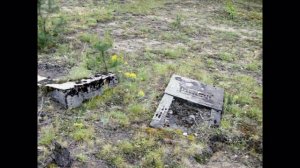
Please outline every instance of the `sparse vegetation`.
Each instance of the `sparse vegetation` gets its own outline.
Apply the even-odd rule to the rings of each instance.
[[[75,157],[81,162],[87,162],[88,158],[87,156],[81,153],[82,154],[79,154]]]
[[[229,18],[233,19],[236,15],[236,9],[234,5],[232,0],[227,0],[226,3],[225,10],[229,17]]]
[[[152,1],[144,0],[136,0],[131,3],[127,3],[118,5],[117,3],[116,7],[117,5],[117,10],[122,13],[128,13],[144,15],[149,13],[153,10],[152,9],[158,8],[163,6],[164,2],[163,0],[156,0]]]
[[[220,52],[220,58],[225,61],[232,62],[230,61],[235,61],[235,56],[231,54],[226,52],[222,52],[221,54]]]
[[[39,13],[38,24],[38,54],[39,64],[50,64],[46,66],[39,66],[38,71],[55,78],[66,80],[75,80],[90,76],[98,72],[110,71],[118,75],[119,83],[115,88],[105,89],[102,94],[83,103],[81,107],[65,110],[51,100],[44,100],[43,113],[39,112],[38,139],[39,150],[38,157],[39,165],[43,165],[52,152],[52,140],[58,141],[68,148],[74,158],[74,167],[222,167],[221,163],[210,159],[212,153],[216,160],[222,160],[224,156],[229,160],[227,164],[233,167],[262,167],[262,151],[259,144],[262,140],[262,58],[258,55],[262,47],[262,2],[246,1],[202,1],[200,4],[197,0],[185,1],[157,0],[107,1],[59,1],[53,0],[53,10],[47,12],[50,1],[43,0]],[[225,92],[224,111],[220,128],[199,127],[197,134],[189,133],[185,136],[183,131],[179,129],[158,129],[150,128],[149,124],[172,74],[173,73],[198,80],[204,83],[224,88]],[[210,138],[214,136],[225,137],[229,140],[225,142],[213,142]],[[217,152],[209,153],[209,146],[215,147]],[[235,155],[242,156],[236,160]],[[57,165],[51,163],[49,167]]]
[[[246,65],[246,69],[251,71],[255,71],[259,70],[259,66],[257,62],[253,62],[251,63],[250,63]]]
[[[41,138],[39,140],[39,144],[42,145],[50,145],[55,138],[55,131],[53,127],[51,126],[47,127],[44,127],[41,132]]]
[[[59,36],[63,31],[63,27],[66,23],[66,22],[63,16],[59,16],[53,17],[53,14],[57,12],[59,10],[59,6],[57,2],[54,0],[38,0],[38,49],[41,50],[46,48],[50,48],[55,46]]]
[[[109,34],[108,35],[108,31],[107,33],[106,31],[104,39],[99,41],[95,42],[94,47],[96,50],[100,52],[102,59],[103,64],[104,64],[105,71],[107,74],[108,70],[108,69],[106,61],[107,54],[107,50],[112,47],[113,43],[113,41]],[[96,61],[99,62],[100,62],[99,57],[96,57]]]
[[[91,75],[91,71],[87,69],[86,68],[84,65],[79,65],[81,66],[74,67],[70,70],[68,78],[70,80],[76,80],[88,77]]]
[[[94,129],[91,127],[84,126],[82,123],[74,123],[73,130],[71,134],[71,137],[76,141],[87,141],[91,140],[94,136]]]
[[[177,47],[179,48],[173,49],[165,49],[163,52],[164,56],[168,58],[174,59],[179,57],[183,55],[183,54],[186,50],[183,48]]]
[[[176,15],[176,20],[175,21],[171,23],[172,28],[177,29],[181,28],[181,21],[182,23],[181,19],[182,21],[182,16],[178,15]]]
[[[100,118],[104,118],[108,119],[108,121],[104,123],[110,123],[112,125],[119,125],[121,127],[125,127],[129,126],[129,121],[128,117],[125,113],[118,111],[114,111],[106,113],[105,113],[103,117]]]

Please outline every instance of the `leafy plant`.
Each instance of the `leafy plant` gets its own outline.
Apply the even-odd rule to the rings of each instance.
[[[99,41],[95,42],[94,47],[97,51],[99,51],[102,58],[103,63],[104,63],[105,71],[107,74],[108,70],[106,62],[106,58],[105,58],[107,54],[107,50],[111,48],[113,44],[113,41],[107,31],[105,34],[105,35],[104,39]]]
[[[66,22],[64,18],[65,17],[60,16],[55,18],[50,18],[50,15],[59,11],[59,7],[55,0],[38,0],[38,49],[42,49],[44,48],[53,46],[55,43],[55,39],[54,37],[58,36],[63,30],[64,29],[63,24],[64,26]]]
[[[231,19],[233,19],[236,15],[236,10],[234,5],[232,1],[233,0],[227,0],[226,3],[225,10],[227,14],[228,14]]]
[[[173,22],[171,24],[173,28],[177,28],[177,29],[181,27],[181,23],[182,17],[180,15],[176,15],[176,20]]]

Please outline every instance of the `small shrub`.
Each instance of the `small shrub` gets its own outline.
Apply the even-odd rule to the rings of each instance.
[[[231,20],[232,19],[236,16],[236,10],[234,5],[232,1],[233,0],[227,0],[226,3],[225,10]]]
[[[171,23],[172,28],[177,29],[179,29],[181,27],[181,23],[182,17],[180,15],[176,15],[176,20],[175,21]]]
[[[126,114],[120,111],[111,111],[113,112],[108,112],[104,114],[104,118],[107,118],[111,124],[119,125],[120,126],[125,127],[129,125],[129,123],[130,125],[129,120]]]
[[[222,60],[230,62],[228,61],[234,61],[235,60],[235,56],[231,54],[226,52],[223,52],[221,53],[220,54],[221,61]]]
[[[77,160],[79,160],[81,162],[87,162],[88,158],[87,156],[81,153],[81,154],[76,155]]]
[[[142,164],[143,167],[149,167],[162,168],[164,167],[163,156],[163,152],[160,150],[155,150],[157,151],[152,151],[147,154],[143,159]]]
[[[76,141],[87,141],[91,140],[94,136],[94,130],[91,128],[87,128],[82,125],[83,124],[78,123],[76,124],[78,125],[74,124],[74,129],[71,134],[71,137]]]

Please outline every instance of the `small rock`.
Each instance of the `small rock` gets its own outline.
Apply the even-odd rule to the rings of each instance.
[[[184,132],[183,135],[186,136],[188,135],[187,132]]]
[[[59,143],[56,142],[54,143],[55,147],[53,154],[54,154],[54,158],[53,158],[56,164],[61,167],[68,168],[66,167],[71,167],[72,162],[73,160],[70,155],[70,153],[67,148],[62,147]]]
[[[193,135],[197,137],[199,135],[197,133],[193,133],[195,134]]]
[[[191,119],[195,119],[195,116],[194,115],[190,115],[189,118]]]
[[[46,149],[46,148],[42,146],[38,146],[38,151],[45,151]]]

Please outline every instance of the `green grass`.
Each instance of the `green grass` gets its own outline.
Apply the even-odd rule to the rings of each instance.
[[[85,154],[79,153],[81,154],[76,155],[76,159],[80,161],[81,162],[87,162],[88,158]]]
[[[176,17],[176,18],[172,23],[171,21],[171,26],[173,29],[177,29],[181,28],[182,24],[181,26],[182,22],[182,16],[181,16],[177,14]]]
[[[114,9],[106,8],[96,8],[96,9],[91,11],[91,12],[87,14],[86,19],[87,17],[87,23],[89,19],[93,19],[93,23],[94,21],[96,25],[99,21],[100,23],[102,22],[106,22],[110,21],[114,19],[113,10]]]
[[[154,9],[162,7],[164,5],[164,1],[162,0],[155,0],[151,1],[145,0],[136,0],[131,2],[119,5],[116,8],[117,11],[123,13],[129,13],[143,15],[148,14],[154,10]]]
[[[260,66],[259,65],[257,62],[253,62],[246,65],[246,70],[253,71],[258,71]]]
[[[72,133],[70,134],[72,138],[76,141],[82,141],[89,142],[93,137],[94,139],[94,131],[93,127],[89,126],[90,127],[83,126],[83,124],[79,124],[80,126],[74,124]]]
[[[141,104],[131,104],[130,106],[129,104],[127,111],[128,111],[130,120],[135,121],[141,120],[145,118],[147,116],[148,116],[146,112],[147,111],[145,107]]]
[[[157,37],[160,39],[165,41],[170,42],[174,41],[187,43],[191,41],[190,40],[189,35],[188,37],[185,33],[179,32],[163,32]]]
[[[108,123],[111,125],[119,125],[121,127],[128,127],[130,123],[129,120],[128,116],[124,113],[120,111],[110,111],[112,112],[108,112],[103,115],[104,118],[108,119],[108,122],[105,123],[109,124]]]
[[[126,154],[130,154],[134,152],[135,149],[133,144],[127,140],[123,140],[125,141],[121,141],[118,145],[118,147],[122,152],[122,153]]]
[[[149,70],[151,69],[149,68],[141,68],[141,69],[137,75],[140,80],[143,81],[148,81],[150,78],[152,74],[151,73]]]
[[[181,57],[182,57],[182,56],[186,51],[184,48],[178,47],[175,49],[165,49],[163,52],[163,53],[166,58],[175,59]]]
[[[219,32],[218,36],[221,37],[222,40],[226,41],[230,41],[234,42],[238,41],[239,37],[239,35],[237,33],[229,31],[222,31],[220,32]]]
[[[227,61],[230,62],[235,61],[236,57],[236,56],[230,53],[224,52],[223,52],[219,54],[221,60]]]
[[[102,148],[96,156],[99,158],[104,159],[110,162],[114,162],[112,161],[118,156],[117,151],[117,150],[116,146],[112,146],[111,144],[107,143],[106,144],[102,146]]]
[[[237,14],[235,5],[234,5],[232,0],[227,0],[225,6],[225,11],[230,19],[234,19],[234,16],[235,18]]]
[[[147,27],[149,26],[142,25],[139,27],[139,31],[144,35],[149,33],[152,32],[151,28]]]
[[[97,36],[97,34],[86,33],[82,33],[78,35],[80,36],[78,37],[82,42],[91,43],[91,44],[94,43],[99,40]]]
[[[53,127],[51,126],[47,126],[49,127],[45,127],[41,129],[41,136],[38,142],[41,145],[50,145],[55,138],[55,131]]]
[[[105,160],[114,166],[119,168],[119,167],[121,168],[125,167],[124,168],[129,166],[126,162],[126,161],[122,155],[119,151],[117,147],[118,146],[113,146],[110,144],[105,144],[102,148],[98,154],[96,154],[97,157]]]
[[[85,64],[78,66],[74,67],[71,69],[67,78],[67,79],[72,80],[76,80],[88,77],[91,75],[91,71],[87,69],[86,68],[84,65]]]
[[[114,158],[112,162],[113,164],[114,165],[119,168],[126,168],[127,167],[124,159],[122,156],[118,156]]]
[[[207,59],[206,61],[206,65],[209,67],[214,67],[214,61],[211,59]]]
[[[231,126],[231,124],[229,120],[225,119],[224,118],[221,122],[221,127],[225,129],[229,129]]]
[[[175,71],[176,70],[176,66],[173,64],[158,63],[154,63],[156,64],[153,64],[153,69],[155,74],[160,75],[164,75],[169,74]]]
[[[142,162],[141,166],[144,167],[163,168],[164,166],[163,158],[163,154],[162,150],[154,150],[156,151],[152,151],[148,153],[147,154],[142,160]]]
[[[54,28],[55,24],[59,24],[60,19],[53,19],[61,16],[66,23],[53,40],[40,34],[40,41],[44,38],[45,48],[39,51],[39,58],[42,62],[47,61],[65,63],[69,65],[67,80],[74,80],[88,76],[104,69],[101,56],[95,45],[100,41],[105,41],[105,37],[101,39],[98,35],[106,32],[107,41],[115,42],[112,48],[107,49],[106,59],[110,71],[117,74],[120,83],[115,87],[107,89],[101,95],[84,102],[81,107],[70,110],[57,109],[51,102],[46,102],[43,109],[51,114],[51,126],[41,126],[39,133],[39,146],[47,147],[38,158],[40,163],[51,154],[48,148],[53,140],[61,141],[65,146],[76,143],[72,148],[74,157],[82,167],[90,166],[89,161],[102,162],[111,167],[197,167],[206,162],[206,157],[199,154],[208,146],[208,137],[217,133],[224,134],[230,137],[240,137],[245,138],[230,145],[224,143],[229,158],[238,152],[242,155],[246,154],[250,157],[260,158],[261,154],[254,147],[248,148],[247,140],[260,141],[262,137],[261,129],[262,123],[262,88],[259,82],[262,65],[255,51],[260,51],[261,45],[261,5],[254,2],[244,2],[251,5],[249,9],[237,1],[230,5],[217,1],[195,3],[195,8],[188,8],[192,4],[182,1],[156,0],[152,1],[142,0],[132,0],[123,4],[115,1],[97,2],[88,1],[84,3],[68,1],[61,4],[65,7],[52,17],[53,23],[48,23],[49,28]],[[183,136],[183,131],[170,129],[158,129],[150,128],[149,124],[172,74],[177,74],[201,81],[206,84],[213,84],[224,89],[225,93],[224,112],[221,122],[221,126],[217,129],[200,127],[198,136],[193,135]],[[132,40],[128,47],[136,47],[135,39],[143,39],[162,41],[160,45],[143,42],[139,44],[141,48],[131,52],[121,51],[114,47],[124,40]],[[119,62],[111,62],[114,54],[125,57]],[[246,120],[253,124],[251,131],[245,131],[241,128],[247,126]],[[120,37],[115,32],[122,30],[124,35]],[[174,13],[173,8],[180,10]],[[169,21],[169,16],[174,19]],[[167,29],[161,29],[156,26]]]
[[[253,118],[252,119],[261,123],[262,121],[262,111],[261,109],[257,107],[255,107],[251,108],[247,113],[247,115],[249,118]]]

